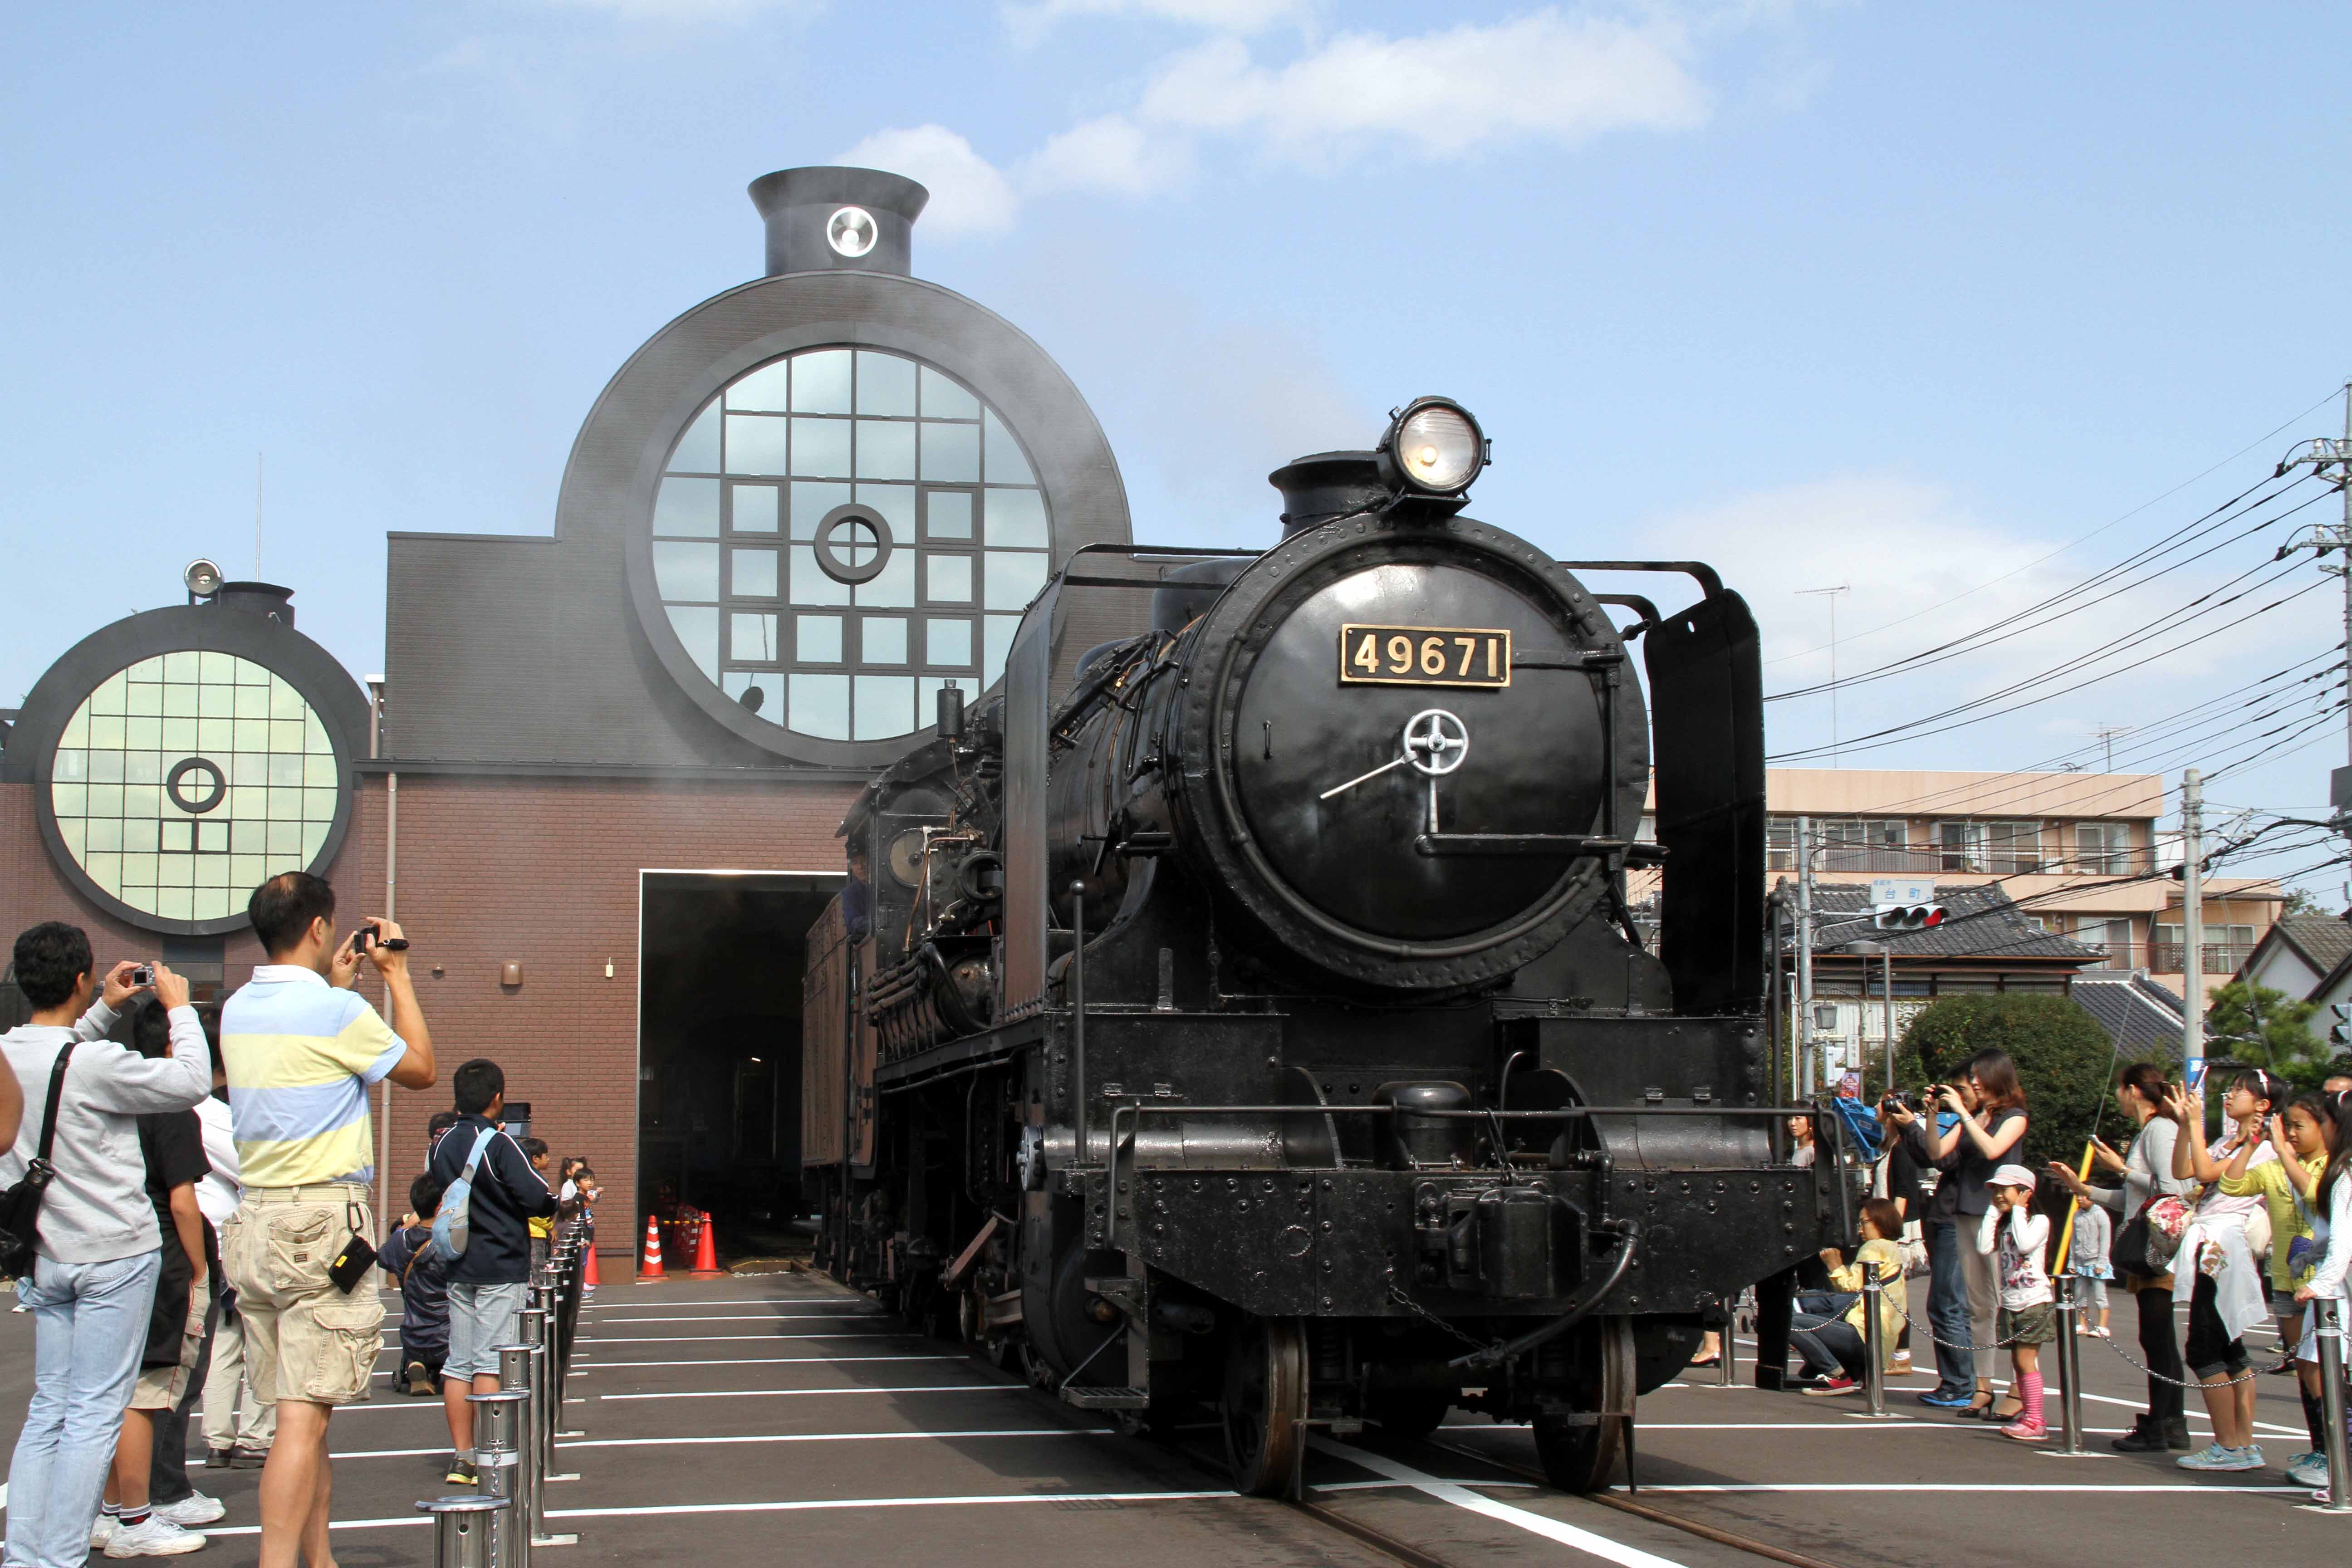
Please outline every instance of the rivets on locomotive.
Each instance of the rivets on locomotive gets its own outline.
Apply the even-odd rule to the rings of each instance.
[[[1261,1191],[1271,1194],[1275,1189],[1275,1183],[1269,1178],[1262,1181]]]
[[[1238,1189],[1239,1184],[1237,1178],[1228,1177],[1225,1184],[1229,1192]]]
[[[1322,1179],[1321,1185],[1326,1192],[1333,1190],[1334,1184],[1333,1180],[1328,1176]],[[1392,1201],[1389,1207],[1393,1208]]]

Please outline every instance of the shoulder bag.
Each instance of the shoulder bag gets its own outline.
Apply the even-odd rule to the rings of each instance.
[[[50,1073],[42,1126],[36,1154],[23,1177],[0,1194],[0,1275],[23,1279],[32,1272],[37,1239],[37,1220],[46,1189],[56,1174],[50,1160],[66,1070],[78,1041],[69,1039],[60,1047]]]
[[[444,1194],[433,1217],[431,1244],[446,1257],[454,1260],[468,1249],[470,1228],[470,1203],[475,1178],[488,1146],[499,1134],[495,1126],[481,1130],[457,1179],[451,1183]]]

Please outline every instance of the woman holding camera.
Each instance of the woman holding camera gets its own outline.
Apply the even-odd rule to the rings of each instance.
[[[2119,1106],[2138,1129],[2126,1153],[2119,1153],[2099,1138],[2091,1140],[2094,1163],[2122,1179],[2120,1187],[2088,1186],[2064,1162],[2051,1162],[2050,1173],[2081,1201],[2097,1204],[2116,1215],[2119,1233],[2156,1196],[2193,1194],[2196,1183],[2172,1177],[2179,1125],[2159,1113],[2167,1085],[2162,1067],[2140,1062],[2121,1070],[2115,1090]],[[2147,1276],[2126,1271],[2124,1284],[2136,1296],[2139,1350],[2147,1373],[2148,1407],[2130,1431],[2112,1440],[2111,1447],[2124,1452],[2186,1451],[2189,1447],[2185,1414],[2184,1369],[2174,1331],[2172,1275]]]
[[[2012,1059],[2003,1051],[1993,1049],[1978,1052],[1964,1066],[1957,1083],[1937,1086],[1937,1103],[1958,1118],[1948,1130],[1930,1135],[1930,1153],[1938,1160],[1958,1155],[1950,1179],[1957,1184],[1957,1211],[1963,1227],[1979,1226],[1990,1205],[1989,1184],[1994,1173],[2019,1150],[2029,1125],[2024,1095]],[[1966,1246],[1960,1251],[1973,1345],[1991,1346],[1999,1296],[1997,1267],[1991,1255]],[[1978,1371],[1974,1399],[1958,1414],[1968,1419],[2013,1420],[2023,1407],[1998,1410],[1989,1371]]]

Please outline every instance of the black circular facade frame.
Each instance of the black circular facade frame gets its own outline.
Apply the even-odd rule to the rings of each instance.
[[[1477,984],[1510,973],[1556,945],[1606,890],[1601,864],[1590,857],[1578,858],[1529,912],[1501,927],[1437,942],[1381,937],[1349,927],[1307,901],[1267,860],[1241,810],[1233,768],[1234,712],[1268,624],[1297,599],[1358,565],[1392,562],[1396,543],[1420,536],[1485,558],[1500,578],[1528,590],[1578,647],[1622,648],[1613,626],[1572,573],[1525,541],[1472,519],[1458,517],[1433,524],[1346,517],[1293,535],[1251,564],[1194,630],[1192,646],[1209,658],[1182,699],[1181,731],[1185,773],[1207,764],[1201,833],[1182,836],[1208,863],[1199,871],[1211,884],[1225,888],[1269,934],[1318,964],[1365,982],[1433,990]],[[1638,822],[1647,787],[1647,715],[1631,682],[1620,688],[1616,710],[1616,780],[1618,821]]]
[[[834,508],[825,514],[815,530],[814,547],[820,569],[835,581],[854,586],[874,580],[886,568],[896,543],[887,521],[871,508],[850,503]],[[854,524],[862,524],[873,533],[876,555],[870,563],[857,563],[843,556],[840,536]],[[849,548],[856,551],[857,543],[853,540]]]
[[[65,843],[54,813],[52,785],[57,748],[66,724],[98,686],[117,672],[150,657],[190,650],[226,653],[251,661],[287,681],[317,715],[335,750],[338,769],[336,809],[320,850],[306,868],[324,876],[337,859],[353,821],[356,761],[366,754],[368,702],[348,673],[322,647],[275,618],[216,604],[170,607],[137,614],[101,628],[76,644],[49,667],[29,693],[0,761],[0,782],[30,784],[35,786],[36,824],[53,863],[79,896],[108,917],[142,930],[180,936],[217,936],[249,929],[245,912],[207,920],[176,920],[135,908],[103,889],[84,871]],[[191,757],[172,769],[173,796],[193,812],[205,797],[187,789],[191,777],[207,770],[217,783],[217,765]]]
[[[206,758],[191,756],[179,762],[166,774],[164,790],[173,803],[192,815],[200,816],[210,812],[219,805],[226,795],[226,782],[218,766]],[[191,794],[184,786],[190,776],[203,774],[198,792]]]
[[[612,539],[618,546],[642,654],[718,725],[776,757],[818,765],[863,769],[885,766],[929,737],[928,729],[881,741],[831,741],[795,733],[730,698],[697,664],[667,619],[652,566],[651,521],[656,495],[671,450],[690,420],[722,388],[754,367],[803,350],[837,346],[879,349],[912,357],[953,377],[995,409],[1024,450],[1044,495],[1051,523],[1051,565],[1057,567],[1078,545],[1130,541],[1128,505],[1117,465],[1096,417],[1066,374],[1034,342],[992,311],[945,288],[893,274],[841,268],[771,277],[741,286],[695,307],[650,339],[608,384],[575,442],[558,505],[556,531],[566,539]]]

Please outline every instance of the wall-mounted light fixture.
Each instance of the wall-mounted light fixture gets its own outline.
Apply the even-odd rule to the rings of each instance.
[[[507,961],[502,964],[500,973],[500,984],[503,987],[519,988],[523,983],[523,972],[521,963],[514,961]]]

